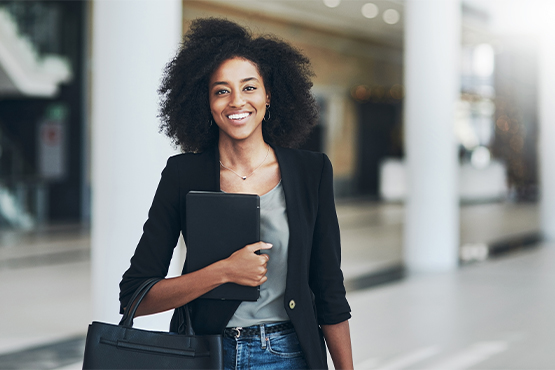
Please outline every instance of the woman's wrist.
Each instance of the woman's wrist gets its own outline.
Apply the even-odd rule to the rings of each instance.
[[[218,278],[217,283],[218,281],[219,285],[224,284],[230,282],[232,282],[230,276],[230,268],[229,263],[226,259],[215,262],[212,266],[213,266],[215,270],[215,274]]]

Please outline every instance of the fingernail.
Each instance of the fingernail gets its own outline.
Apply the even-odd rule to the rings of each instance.
[[[269,243],[265,243],[268,245],[266,246],[273,247],[273,244]]]

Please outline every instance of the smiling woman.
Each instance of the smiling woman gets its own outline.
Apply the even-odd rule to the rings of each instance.
[[[211,77],[209,85],[211,89],[209,99],[211,113],[220,130],[220,133],[236,140],[246,140],[254,133],[262,130],[262,121],[266,112],[266,107],[270,105],[270,97],[264,86],[263,79],[259,74],[256,66],[250,61],[240,58],[235,58],[224,61]],[[220,135],[220,141],[224,139]]]
[[[263,125],[263,137],[268,143],[286,147],[297,147],[302,144],[317,121],[317,107],[314,99],[310,92],[312,72],[309,60],[297,50],[288,44],[272,36],[254,37],[245,29],[231,22],[218,19],[205,19],[192,22],[189,32],[185,34],[182,47],[174,59],[167,65],[160,90],[161,98],[160,116],[162,120],[161,128],[185,152],[198,152],[214,145],[218,138],[219,130],[212,123],[211,111],[208,103],[210,82],[214,72],[227,60],[237,58],[249,61],[255,68],[267,93],[273,95],[271,103],[271,111]]]
[[[292,149],[306,138],[317,119],[316,104],[310,92],[312,74],[308,59],[288,44],[269,36],[255,38],[237,24],[222,19],[199,19],[193,22],[176,57],[168,64],[160,91],[162,95],[161,115],[163,129],[185,153],[170,158],[164,170],[139,244],[120,285],[121,308],[128,306],[131,295],[142,282],[151,277],[162,278],[147,295],[137,311],[140,316],[186,306],[191,309],[192,326],[197,334],[224,334],[224,369],[286,369],[327,368],[324,337],[336,368],[353,369],[349,329],[350,308],[346,300],[341,269],[339,231],[333,196],[332,164],[324,154]],[[260,196],[260,241],[243,247],[228,257],[199,270],[164,280],[179,233],[187,235],[184,210],[188,192],[193,190],[256,194]],[[207,292],[225,283],[260,287],[260,297],[256,302],[220,301],[198,298]],[[178,315],[174,315],[172,330],[176,331],[180,324]]]

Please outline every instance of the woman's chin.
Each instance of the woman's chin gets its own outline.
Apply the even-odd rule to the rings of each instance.
[[[234,130],[226,131],[220,130],[220,138],[226,138],[233,141],[238,141],[242,142],[244,141],[262,139],[262,132],[257,130],[253,131],[249,130]]]

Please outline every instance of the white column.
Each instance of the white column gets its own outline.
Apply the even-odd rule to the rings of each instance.
[[[458,260],[459,228],[457,178],[458,165],[454,126],[454,109],[460,93],[460,77],[459,64],[461,21],[461,6],[459,0],[408,0],[405,4],[405,80],[406,94],[404,111],[405,117],[405,141],[408,181],[404,241],[405,264],[410,271],[438,271],[455,269]]]
[[[550,241],[555,241],[555,111],[552,104],[555,100],[555,47],[555,25],[552,20],[547,19],[540,36],[539,71],[538,75],[539,93],[539,133],[540,191],[541,227],[545,238]]]
[[[129,1],[113,0],[109,1],[93,1],[92,44],[92,100],[91,105],[92,127],[92,281],[94,319],[111,322],[119,321],[118,285],[138,242],[162,170],[168,157],[175,152],[169,140],[159,133],[158,106],[157,91],[165,64],[174,56],[180,42],[182,31],[182,0],[143,1]],[[159,325],[151,323],[151,327],[168,328],[169,320],[158,317]]]

